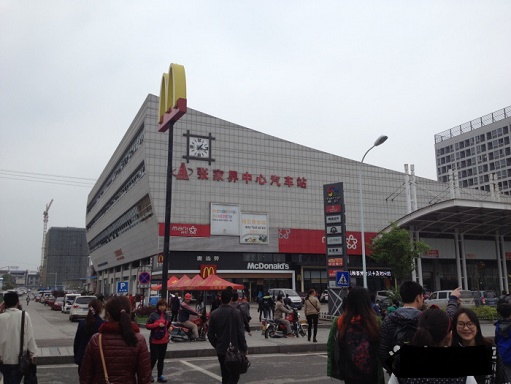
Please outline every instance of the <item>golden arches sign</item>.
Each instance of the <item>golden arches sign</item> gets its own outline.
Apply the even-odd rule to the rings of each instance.
[[[171,63],[168,72],[162,75],[160,88],[159,111],[159,132],[165,132],[170,126],[170,124],[176,122],[180,117],[186,113],[186,79],[184,66],[179,64]]]

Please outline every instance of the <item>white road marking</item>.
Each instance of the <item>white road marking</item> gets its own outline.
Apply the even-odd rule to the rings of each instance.
[[[209,376],[221,382],[222,380],[221,376],[219,376],[208,371],[196,365],[192,364],[187,361],[182,360],[178,360],[182,363],[192,368]]]

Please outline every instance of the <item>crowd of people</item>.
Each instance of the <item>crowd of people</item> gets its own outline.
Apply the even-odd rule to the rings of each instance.
[[[347,384],[383,383],[387,371],[390,384],[441,383],[502,384],[511,382],[511,302],[500,300],[497,308],[500,318],[495,324],[495,340],[483,336],[479,319],[473,310],[459,305],[460,287],[452,291],[445,311],[435,307],[424,308],[424,289],[417,282],[405,281],[398,288],[402,304],[396,301],[387,307],[383,318],[366,288],[352,287],[343,302],[343,313],[333,320],[327,344],[328,356],[327,375],[342,380]],[[114,382],[133,383],[167,382],[163,371],[172,322],[176,320],[190,328],[194,338],[198,338],[196,325],[188,320],[190,315],[200,316],[190,305],[191,295],[185,294],[182,301],[176,293],[168,306],[166,299],[158,300],[155,310],[149,317],[145,326],[150,332],[148,345],[137,324],[131,320],[132,304],[127,296],[112,296],[104,303],[101,297],[90,302],[87,317],[78,324],[73,347],[80,383]],[[228,371],[224,363],[227,348],[230,343],[246,354],[248,350],[245,334],[252,335],[250,323],[250,304],[231,288],[218,293],[212,304],[207,337],[217,353],[223,383],[238,383],[239,374]],[[37,349],[29,314],[19,309],[19,298],[17,292],[7,292],[0,308],[0,371],[5,384],[19,384],[23,377],[18,368],[21,329],[23,324],[23,349],[35,362]],[[286,299],[279,295],[275,302],[268,293],[259,297],[258,310],[261,318],[278,318],[286,325],[288,333],[292,333],[284,317],[290,310],[286,304]],[[304,311],[308,325],[308,341],[317,342],[318,319],[321,307],[315,290],[311,288],[304,301]],[[152,375],[156,365],[156,376]]]
[[[327,376],[344,380],[345,384],[384,383],[384,370],[390,375],[389,384],[425,383],[457,383],[502,384],[510,382],[511,356],[511,303],[500,302],[497,308],[501,318],[496,324],[495,341],[483,336],[479,319],[473,310],[459,306],[460,288],[455,289],[451,292],[448,305],[445,311],[433,306],[426,309],[424,305],[424,290],[417,282],[405,281],[401,285],[399,290],[403,306],[396,305],[381,321],[381,315],[377,311],[366,288],[353,287],[343,302],[344,310],[341,316],[334,319],[327,344],[328,354]]]

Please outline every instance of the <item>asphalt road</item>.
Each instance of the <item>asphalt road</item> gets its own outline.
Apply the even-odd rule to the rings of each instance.
[[[272,383],[276,384],[293,383],[323,383],[331,380],[326,375],[326,354],[321,353],[315,354],[265,355],[249,355],[251,366],[246,374],[241,376],[240,383]],[[164,374],[168,380],[168,383],[193,384],[221,383],[220,369],[218,360],[213,357],[206,358],[178,359],[165,359]],[[39,384],[62,384],[79,383],[76,365],[50,365],[38,367],[38,378]]]

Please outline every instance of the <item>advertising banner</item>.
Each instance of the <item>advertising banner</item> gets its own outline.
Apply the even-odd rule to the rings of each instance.
[[[241,213],[240,238],[240,244],[269,244],[269,229],[268,216],[267,214],[247,213]]]
[[[211,235],[217,235],[236,236],[240,235],[240,210],[238,205],[231,205],[211,203],[210,226]]]

